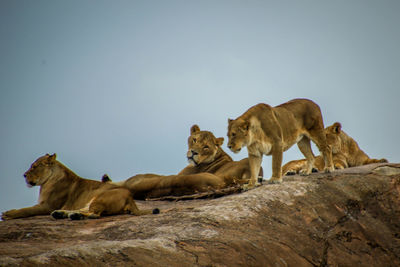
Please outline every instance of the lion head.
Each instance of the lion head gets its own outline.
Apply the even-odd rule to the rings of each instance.
[[[31,166],[28,171],[25,172],[24,175],[26,182],[29,187],[35,186],[39,186],[43,184],[52,176],[53,172],[52,167],[54,164],[56,160],[56,154],[51,155],[47,154],[46,155],[39,157]]]
[[[249,133],[249,122],[248,122],[240,118],[235,120],[229,119],[228,120],[228,134],[227,132],[228,140],[228,147],[231,151],[235,153],[239,153],[242,147],[246,146]]]
[[[189,164],[195,166],[204,163],[209,163],[213,162],[218,151],[222,144],[223,144],[224,138],[216,138],[211,132],[207,131],[201,131],[198,125],[193,125],[190,130],[191,134],[188,139],[188,148],[187,157]]]
[[[330,146],[332,150],[332,153],[336,154],[341,152],[342,150],[342,143],[340,135],[342,131],[342,127],[340,123],[338,122],[336,122],[330,126],[326,127],[324,131],[325,131],[326,138],[328,146]]]

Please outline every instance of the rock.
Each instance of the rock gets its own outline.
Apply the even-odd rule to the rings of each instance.
[[[396,170],[400,165],[384,163],[347,169],[329,174],[319,173],[305,177],[297,176],[285,177],[283,184],[266,184],[246,192],[213,199],[200,199],[174,202],[164,201],[137,201],[139,208],[160,208],[161,214],[135,217],[128,215],[106,217],[95,220],[73,221],[52,219],[49,215],[0,222],[0,266],[94,265],[129,266],[400,266],[400,174],[381,172],[382,165]]]
[[[396,175],[400,174],[400,166],[380,166],[382,167],[378,167],[373,170],[374,173],[385,175]]]

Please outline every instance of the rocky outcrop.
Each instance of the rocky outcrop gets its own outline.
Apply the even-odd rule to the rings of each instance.
[[[136,217],[127,215],[107,217],[96,220],[73,221],[52,219],[49,215],[0,222],[0,266],[72,265],[77,266],[101,265],[112,266],[400,266],[400,164],[375,164],[333,172],[329,174],[313,174],[307,177],[299,176],[286,177],[281,185],[264,185],[249,191],[213,199],[202,199],[172,202],[168,201],[137,201],[140,208],[161,208],[162,214]]]

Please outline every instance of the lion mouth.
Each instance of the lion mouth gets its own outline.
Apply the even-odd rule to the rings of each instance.
[[[27,182],[27,186],[30,188],[36,186],[36,183],[34,182]]]
[[[234,153],[236,154],[240,152],[241,150],[241,148],[235,149],[231,148],[230,150]]]
[[[194,158],[194,156],[189,156],[191,157],[187,157],[187,159],[190,164],[194,164],[196,167],[198,164]]]

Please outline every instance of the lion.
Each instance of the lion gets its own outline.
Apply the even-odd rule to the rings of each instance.
[[[187,157],[189,165],[182,170],[176,175],[172,175],[166,176],[154,174],[139,174],[129,178],[125,181],[114,183],[127,188],[132,192],[135,199],[139,199],[154,198],[171,195],[178,196],[192,194],[212,190],[216,190],[238,184],[242,184],[249,181],[250,175],[250,171],[249,162],[247,158],[240,161],[233,161],[231,157],[223,151],[222,146],[224,138],[216,138],[212,132],[208,131],[201,131],[199,126],[195,124],[190,129],[190,135],[188,139],[188,148]],[[110,182],[109,176],[103,175],[102,182]],[[262,180],[262,167],[259,174]]]
[[[29,187],[36,186],[40,186],[39,203],[31,207],[10,210],[2,213],[2,219],[5,220],[41,215],[47,215],[51,214],[55,219],[68,218],[75,220],[86,218],[90,218],[94,219],[106,215],[128,214],[137,215],[141,215],[155,213],[159,213],[159,209],[149,210],[139,210],[134,201],[129,190],[125,188],[109,183],[104,183],[97,181],[85,179],[78,176],[56,159],[56,154],[51,155],[47,154],[38,158],[24,175],[26,182]]]
[[[214,174],[223,178],[227,185],[242,184],[249,181],[250,176],[250,167],[248,157],[239,161],[235,161],[221,148],[224,141],[224,137],[216,138],[212,132],[208,131],[201,131],[199,126],[195,124],[190,128],[190,135],[188,139],[188,148],[187,157],[189,165],[179,172],[179,175],[201,173],[205,172]],[[262,179],[263,173],[262,167],[257,175]]]
[[[324,129],[328,145],[332,150],[332,156],[335,169],[341,169],[375,163],[384,163],[388,162],[387,159],[372,159],[362,150],[360,148],[356,141],[342,130],[342,126],[340,122],[336,122]],[[300,173],[305,167],[307,161],[304,159],[287,162],[282,168],[282,175],[290,175]],[[314,164],[314,168],[319,171],[323,170],[325,166],[321,156],[316,156]]]
[[[323,156],[325,164],[324,172],[330,172],[334,170],[331,149],[327,144],[321,111],[318,105],[312,101],[307,99],[294,99],[273,108],[267,104],[260,104],[253,106],[235,120],[228,119],[228,148],[235,153],[238,153],[242,147],[246,146],[248,151],[251,176],[250,181],[248,185],[250,188],[256,186],[256,180],[261,164],[263,155],[272,155],[272,176],[269,183],[282,183],[281,169],[283,153],[296,143],[307,160],[307,165],[304,174],[307,175],[311,173],[314,160],[314,155],[311,148],[310,140],[316,144]]]

